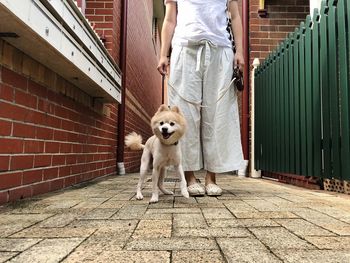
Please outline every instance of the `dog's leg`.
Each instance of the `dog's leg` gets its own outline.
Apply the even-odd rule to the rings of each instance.
[[[164,167],[160,170],[160,174],[158,184],[159,189],[166,195],[171,195],[175,194],[173,192],[166,189],[165,189],[163,184],[166,172],[166,168]]]
[[[147,172],[149,166],[150,158],[151,155],[149,150],[146,148],[145,148],[142,155],[141,159],[140,176],[139,181],[137,185],[136,194],[136,198],[137,200],[141,200],[143,199],[142,190],[143,185]]]
[[[155,167],[153,167],[152,176],[152,196],[150,200],[150,203],[154,203],[158,202],[159,198],[158,186],[158,182],[160,174],[160,169]]]
[[[185,198],[189,198],[189,194],[187,188],[187,184],[185,178],[184,172],[181,164],[175,166],[175,168],[180,179],[180,187],[181,193]]]

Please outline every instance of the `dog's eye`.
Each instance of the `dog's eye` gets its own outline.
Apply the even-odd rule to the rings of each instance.
[[[170,126],[174,126],[176,124],[174,122],[170,122]]]
[[[160,125],[163,125],[164,124],[163,120],[161,123],[160,121]]]

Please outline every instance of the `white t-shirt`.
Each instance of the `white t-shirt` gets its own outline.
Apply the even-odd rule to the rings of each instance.
[[[232,47],[232,45],[229,39],[229,34],[226,29],[227,25],[227,21],[226,10],[227,0],[165,0],[165,4],[169,2],[177,2],[178,10],[177,19],[177,23],[172,41],[172,45],[187,45],[189,41],[192,42],[197,42],[203,40],[210,40],[214,45]]]

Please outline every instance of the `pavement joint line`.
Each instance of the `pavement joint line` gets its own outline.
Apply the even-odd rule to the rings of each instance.
[[[132,240],[132,237],[136,231],[136,230],[138,227],[141,221],[141,219],[135,219],[138,221],[134,229],[130,235],[129,237],[124,244],[122,248],[122,250],[124,250],[129,242],[130,241]],[[125,219],[125,221],[129,220],[130,219]],[[146,209],[147,211],[148,207],[148,205]]]
[[[62,262],[64,260],[76,250],[79,246],[93,235],[99,230],[97,228],[95,231],[81,241],[72,251],[62,258],[59,262]]]
[[[232,216],[236,219],[238,219],[236,215],[235,217],[235,214],[229,209],[225,203],[223,203],[223,204],[226,209],[226,211],[227,209],[229,213],[233,215]]]
[[[223,259],[224,259],[224,263],[229,263],[226,257],[219,244],[216,237],[215,239],[214,237],[215,242],[218,247],[219,252]]]
[[[249,231],[247,232],[251,232],[249,233],[252,234],[253,237],[264,245],[269,252],[282,262],[284,262],[281,258],[276,255],[271,248],[256,236],[250,229],[250,227],[245,228]]]

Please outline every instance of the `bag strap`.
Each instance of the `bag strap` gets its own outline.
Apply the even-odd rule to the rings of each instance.
[[[231,15],[231,13],[229,9],[229,3],[232,1],[228,0],[227,0],[226,7],[227,7],[226,10],[227,17],[230,19],[232,18]]]

